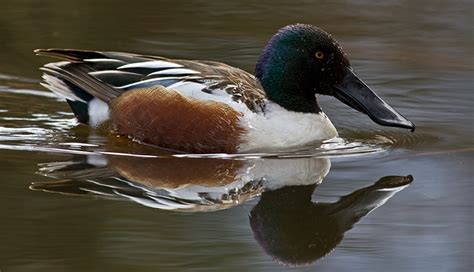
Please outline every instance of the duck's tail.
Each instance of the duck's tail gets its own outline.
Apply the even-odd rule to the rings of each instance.
[[[64,59],[60,62],[49,63],[40,68],[44,73],[42,77],[43,79],[42,85],[59,96],[66,99],[79,122],[92,125],[97,125],[108,119],[108,102],[113,99],[119,96],[123,91],[105,82],[99,80],[92,75],[99,68],[94,66],[95,62],[90,60],[105,58],[100,52],[63,49],[38,49],[34,51],[37,55],[47,56]]]

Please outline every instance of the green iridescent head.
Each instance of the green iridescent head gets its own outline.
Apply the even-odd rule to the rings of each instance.
[[[308,112],[319,111],[315,98],[315,93],[331,95],[333,90],[333,86],[341,81],[345,74],[346,67],[350,67],[349,61],[339,44],[326,31],[311,25],[297,24],[283,27],[271,38],[260,57],[256,70],[256,74],[270,99],[290,110]]]
[[[266,45],[257,64],[255,74],[270,100],[275,103],[290,111],[309,113],[317,113],[321,111],[316,99],[317,94],[333,96],[353,108],[368,115],[373,121],[381,125],[408,128],[414,131],[414,124],[405,118],[391,107],[378,96],[361,80],[356,76],[351,67],[347,56],[334,38],[323,30],[312,25],[300,24],[285,26],[277,32]]]

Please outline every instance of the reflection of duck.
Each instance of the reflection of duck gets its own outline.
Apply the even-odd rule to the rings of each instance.
[[[291,265],[301,265],[310,263],[326,255],[339,244],[347,230],[351,229],[353,225],[370,212],[383,204],[397,192],[403,189],[413,180],[411,176],[388,176],[382,178],[371,186],[356,191],[343,197],[335,203],[314,203],[310,200],[317,184],[302,186],[290,186],[272,191],[264,192],[260,200],[250,213],[250,224],[256,239],[268,254],[280,262]]]
[[[211,211],[233,207],[261,194],[260,200],[250,212],[250,224],[256,239],[266,252],[277,260],[286,264],[295,265],[307,264],[324,256],[337,246],[342,239],[345,232],[364,216],[384,203],[397,192],[411,183],[413,177],[389,176],[382,178],[373,185],[356,191],[343,197],[335,203],[313,203],[311,200],[314,190],[327,174],[330,168],[330,161],[325,158],[275,159],[254,159],[238,160],[207,158],[167,158],[157,159],[115,156],[91,156],[87,157],[77,157],[70,161],[43,164],[39,173],[57,180],[33,183],[30,188],[36,190],[77,195],[93,195],[119,199],[127,199],[151,208],[182,211]]]
[[[205,158],[143,158],[116,156],[91,156],[87,157],[78,157],[71,161],[43,164],[40,173],[58,180],[32,183],[31,189],[70,194],[86,194],[99,195],[116,198],[125,198],[153,208],[168,209],[187,211],[208,211],[227,208],[242,203],[266,190],[273,190],[290,185],[304,185],[320,183],[329,170],[330,166],[330,160],[323,158],[288,159],[252,159],[240,160]]]

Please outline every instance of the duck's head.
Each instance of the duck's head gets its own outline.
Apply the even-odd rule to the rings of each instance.
[[[405,118],[384,101],[356,76],[345,53],[334,38],[323,30],[311,25],[298,24],[283,27],[272,37],[264,49],[256,67],[256,75],[270,100],[289,110],[298,112],[315,113],[321,111],[316,100],[316,94],[333,96],[353,108],[368,115],[372,120],[380,125],[407,128],[413,131],[415,127],[413,123]]]

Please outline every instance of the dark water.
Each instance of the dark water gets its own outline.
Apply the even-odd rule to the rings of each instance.
[[[368,1],[277,1],[256,3],[249,1],[121,1],[56,1],[2,0],[0,12],[0,215],[0,271],[234,271],[473,271],[473,160],[474,156],[473,125],[473,4],[469,1],[386,1],[376,4]],[[37,68],[48,60],[31,54],[34,48],[57,47],[123,51],[182,58],[218,60],[252,71],[263,44],[280,26],[296,22],[312,23],[332,32],[348,53],[355,69],[368,84],[418,126],[416,133],[376,126],[366,117],[329,98],[321,98],[320,103],[340,132],[343,140],[312,150],[282,156],[235,158],[182,158],[78,125],[66,105],[38,85],[40,74]]]

